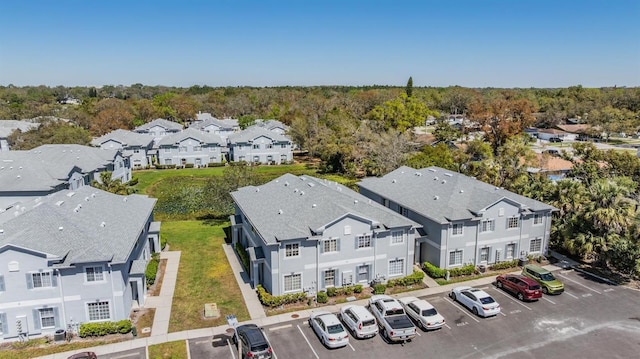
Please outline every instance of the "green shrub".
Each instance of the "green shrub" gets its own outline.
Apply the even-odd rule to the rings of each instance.
[[[344,294],[349,296],[353,294],[354,292],[354,287],[352,286],[348,286],[343,288],[343,292]]]
[[[321,291],[317,293],[317,302],[320,303],[327,303],[328,301],[328,296],[326,292],[322,291]]]
[[[389,280],[387,283],[387,287],[391,288],[397,286],[410,286],[415,285],[421,283],[425,275],[425,273],[421,271],[414,271],[411,275],[401,278]]]
[[[225,163],[215,162],[211,162],[209,163],[208,163],[207,167],[224,167],[225,165]]]
[[[357,293],[362,293],[363,289],[363,285],[359,284],[358,284],[353,287],[354,288],[354,292]]]
[[[510,261],[505,261],[497,263],[494,264],[489,267],[491,270],[499,270],[517,267],[518,265],[518,261],[519,260],[515,259]]]
[[[386,285],[382,284],[377,284],[375,285],[374,286],[374,294],[384,294],[386,290]]]
[[[444,278],[446,275],[446,270],[438,267],[434,265],[429,262],[424,262],[423,266],[423,270],[432,278],[436,279],[437,278]]]
[[[474,274],[476,269],[474,264],[468,264],[466,265],[461,267],[453,268],[449,269],[450,275],[450,276],[455,277],[465,275],[470,275]]]
[[[84,323],[80,325],[79,332],[79,336],[83,338],[88,337],[92,337],[101,336],[118,333],[123,334],[129,333],[132,329],[132,324],[130,320],[123,320],[116,322],[106,322]]]
[[[256,289],[257,290],[259,299],[262,304],[268,307],[275,307],[280,306],[286,304],[290,304],[294,303],[303,302],[307,299],[306,293],[303,292],[287,294],[279,296],[274,296],[269,293],[259,284]]]
[[[334,287],[330,287],[328,288],[327,289],[327,294],[329,297],[333,297],[337,295],[338,295],[338,288]]]
[[[184,166],[184,168],[194,168],[194,164],[192,163],[186,163]]]
[[[166,247],[167,243],[166,237],[161,234],[160,235],[160,245],[161,249],[164,249]]]
[[[236,242],[236,251],[238,254],[244,267],[248,272],[250,264],[250,259],[248,254],[246,250],[242,245],[240,242]]]
[[[176,165],[174,164],[168,165],[156,164],[155,167],[157,169],[175,169],[176,167]]]
[[[154,284],[155,282],[159,264],[159,254],[157,253],[153,253],[151,259],[147,265],[145,272],[146,283],[148,287]]]
[[[130,181],[127,182],[127,185],[130,186],[134,186],[138,184],[139,183],[139,179],[137,177],[133,177]]]

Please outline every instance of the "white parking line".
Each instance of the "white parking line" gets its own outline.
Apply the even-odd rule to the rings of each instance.
[[[228,347],[233,358],[234,359],[236,358],[234,350],[234,347],[229,340],[228,338],[227,341]]]
[[[555,305],[556,303],[552,301],[549,299],[548,299],[544,296],[543,295],[542,299],[547,301]]]
[[[467,309],[465,307],[461,308],[463,309],[462,312],[471,318],[475,321],[479,323],[480,321],[476,318],[470,314],[469,314]],[[449,298],[445,297],[445,300],[455,307],[459,309],[461,309],[459,305]]]
[[[420,333],[417,329],[416,327],[416,332],[417,336],[421,336],[421,335]]]
[[[566,294],[576,299],[580,299],[578,297],[566,291],[563,293]]]
[[[270,328],[269,331],[274,331],[278,330],[292,327],[292,324],[285,324],[287,325],[283,325],[276,327]]]
[[[497,292],[503,295],[512,301],[524,307],[529,310],[533,310],[532,309],[523,303],[520,303],[522,302],[516,300],[509,295],[505,293],[499,289],[496,289],[496,293]]]
[[[506,313],[505,315],[501,310],[500,313],[501,315],[506,317]]]
[[[615,290],[612,288],[606,288],[608,289],[604,289],[603,292],[611,292]]]
[[[445,328],[446,326],[449,330],[450,329],[452,328],[447,324],[445,324]]]
[[[602,294],[602,293],[583,284],[571,279],[566,276],[560,274],[558,275],[568,280],[581,286],[594,292],[598,294]]]
[[[347,343],[348,345],[352,350],[353,351],[355,352],[355,348],[349,343],[351,342]]]
[[[313,353],[315,355],[316,359],[319,359],[319,357],[318,355],[311,345],[309,341],[303,332],[299,325],[297,325],[297,327],[305,340]]]
[[[263,330],[263,333],[268,343],[271,348],[272,352],[274,358],[277,359],[277,356],[274,349],[273,350],[273,345],[271,345],[269,338],[268,338],[266,333]],[[290,324],[289,326],[291,326]]]

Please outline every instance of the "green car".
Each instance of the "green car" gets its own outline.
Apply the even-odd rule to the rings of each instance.
[[[543,294],[559,294],[564,291],[564,287],[563,283],[558,280],[551,272],[543,268],[533,265],[527,264],[529,265],[525,265],[522,271],[522,275],[529,277],[538,282],[541,285]]]

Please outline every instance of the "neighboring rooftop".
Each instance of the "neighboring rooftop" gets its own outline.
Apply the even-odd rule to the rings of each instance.
[[[397,203],[413,212],[420,213],[439,223],[447,223],[451,221],[468,219],[475,217],[484,210],[505,198],[517,203],[524,209],[536,211],[547,210],[554,210],[555,208],[546,204],[485,183],[459,173],[437,167],[431,167],[417,170],[407,166],[403,166],[380,178],[366,178],[359,182],[358,186],[378,194]]]
[[[234,119],[219,119],[211,117],[203,120],[198,119],[198,120],[192,123],[189,127],[204,131],[207,127],[212,125],[220,128],[230,130],[232,131],[239,128],[238,120]]]
[[[168,145],[174,145],[179,143],[186,139],[191,138],[203,144],[210,144],[214,143],[220,146],[225,146],[226,144],[219,135],[205,132],[192,128],[189,128],[177,133],[169,135],[161,139],[158,143],[159,146]]]
[[[0,136],[5,138],[9,136],[14,130],[18,129],[24,132],[28,131],[34,128],[37,128],[40,124],[36,122],[33,122],[25,120],[0,120]]]
[[[259,137],[263,136],[271,139],[276,142],[290,142],[292,141],[285,136],[259,126],[254,125],[249,127],[242,131],[234,133],[229,135],[229,143],[246,143],[250,142]]]
[[[114,141],[120,143],[124,149],[124,147],[135,147],[133,146],[145,147],[149,146],[153,142],[153,138],[147,135],[139,133],[121,129],[117,129],[109,133],[97,138],[94,138],[90,143],[95,146],[99,146],[106,142],[110,141]]]
[[[164,119],[159,118],[137,127],[133,130],[136,132],[146,132],[155,126],[159,126],[169,130],[179,131],[183,129],[183,125],[176,122],[171,121]]]
[[[31,250],[45,254],[49,259],[62,261],[56,266],[68,266],[85,262],[108,261],[115,263],[121,263],[127,261],[153,210],[156,200],[142,195],[120,196],[86,186],[73,191],[65,190],[40,198],[26,202],[0,213],[0,248],[10,245]]]
[[[338,220],[347,216],[355,216],[370,220],[373,226],[384,228],[408,226],[418,226],[418,224],[344,186],[331,181],[322,180],[309,176],[295,176],[291,174],[286,174],[262,186],[249,186],[241,188],[231,194],[234,200],[267,244],[274,244],[281,240],[296,238],[307,238],[324,231],[325,227]]]
[[[261,119],[259,119],[255,121],[255,125],[258,126],[263,127],[269,130],[273,131],[279,129],[283,131],[285,131],[289,129],[289,127],[281,122],[277,120],[271,119],[267,120]]]

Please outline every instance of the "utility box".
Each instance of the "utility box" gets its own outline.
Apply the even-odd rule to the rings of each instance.
[[[206,303],[204,307],[204,317],[207,318],[219,318],[220,316],[221,315],[216,303]]]

